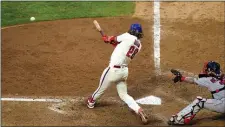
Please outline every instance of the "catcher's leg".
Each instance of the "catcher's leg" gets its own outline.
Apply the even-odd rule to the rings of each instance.
[[[126,81],[120,81],[117,85],[117,89],[119,96],[128,106],[130,108],[134,111],[135,111],[135,113],[139,115],[143,123],[143,124],[147,124],[148,123],[148,119],[146,114],[145,114],[143,110],[130,95],[127,94],[127,86]]]
[[[201,109],[204,108],[204,105],[206,101],[206,99],[201,97],[197,97],[193,102],[178,113],[177,115],[173,115],[168,122],[169,125],[180,124],[189,124],[190,122]]]
[[[88,98],[87,104],[88,108],[94,108],[95,103],[97,99],[99,99],[104,92],[111,84],[111,80],[109,80],[110,76],[110,67],[107,67],[103,72],[100,79],[99,86],[96,90],[92,95],[92,96]]]
[[[207,99],[204,105],[204,108],[209,110],[212,111],[220,113],[225,113],[225,98],[220,100],[214,99]]]

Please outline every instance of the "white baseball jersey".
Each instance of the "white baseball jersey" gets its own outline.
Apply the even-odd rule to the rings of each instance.
[[[205,77],[201,78],[195,78],[194,81],[195,83],[201,86],[207,87],[209,90],[209,91],[213,92],[211,91],[215,91],[215,94],[214,92],[213,96],[215,99],[220,99],[225,98],[225,90],[218,91],[220,90],[218,89],[221,89],[225,87],[225,86],[222,81],[212,77]]]
[[[137,37],[132,35],[128,33],[124,33],[116,37],[118,44],[115,48],[111,56],[110,62],[110,66],[119,65],[121,66],[122,65],[128,66],[129,63],[140,50],[141,49],[141,45],[140,41]]]

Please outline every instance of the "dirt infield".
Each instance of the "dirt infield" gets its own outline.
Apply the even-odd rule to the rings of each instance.
[[[100,34],[96,31],[92,22],[93,18],[78,19],[51,21],[27,24],[23,26],[13,27],[2,30],[2,97],[18,98],[22,97],[33,98],[63,98],[66,100],[62,103],[50,102],[26,102],[2,101],[2,124],[6,126],[81,126],[89,125],[94,126],[134,126],[141,125],[139,118],[130,111],[127,107],[119,98],[116,91],[115,86],[109,88],[95,109],[88,109],[85,104],[85,100],[97,87],[102,72],[107,65],[113,48],[111,45],[104,44],[101,40]],[[161,39],[160,43],[161,55],[161,68],[162,72],[167,72],[172,68],[177,68],[185,70],[189,72],[198,73],[206,60],[215,60],[221,63],[223,71],[225,70],[224,61],[224,27],[224,2],[200,2],[196,3],[192,2],[161,2],[160,14],[161,18]],[[174,85],[171,79],[163,75],[159,76],[155,76],[154,69],[153,44],[153,3],[148,2],[142,3],[138,2],[136,6],[148,5],[136,11],[135,16],[129,17],[96,18],[100,23],[105,32],[109,35],[116,35],[127,31],[131,23],[138,22],[142,24],[144,29],[143,48],[142,50],[129,66],[128,93],[136,99],[152,95],[162,98],[162,105],[142,105],[150,117],[150,125],[160,126],[167,125],[166,122],[171,115],[177,112],[193,100],[198,96],[210,97],[210,93],[205,88],[201,88],[197,86],[183,83]],[[225,126],[224,117],[217,113],[211,112],[203,109],[194,120],[192,124],[206,126]]]

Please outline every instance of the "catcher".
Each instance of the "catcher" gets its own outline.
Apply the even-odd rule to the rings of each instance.
[[[220,113],[225,113],[225,78],[224,74],[221,73],[220,68],[220,64],[214,61],[210,61],[205,63],[202,73],[198,75],[198,78],[192,77],[188,77],[182,76],[180,72],[176,70],[172,69],[171,71],[175,76],[174,80],[173,78],[174,83],[178,82],[183,82],[194,83],[198,85],[203,86],[208,88],[212,95],[212,99],[209,99],[203,98],[199,96],[190,104],[182,110],[177,114],[172,116],[168,122],[169,125],[185,125],[190,123],[190,122],[200,110],[204,108],[208,110]]]

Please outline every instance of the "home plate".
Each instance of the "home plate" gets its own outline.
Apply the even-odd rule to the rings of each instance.
[[[136,100],[137,103],[149,105],[161,105],[161,99],[158,97],[152,96],[149,96]]]

